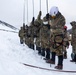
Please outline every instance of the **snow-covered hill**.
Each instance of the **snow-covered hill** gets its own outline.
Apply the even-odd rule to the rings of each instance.
[[[76,73],[71,73],[59,72],[55,72],[41,69],[29,67],[30,66],[25,66],[21,63],[25,63],[27,64],[36,66],[44,68],[53,69],[54,69],[54,66],[58,64],[56,63],[55,65],[51,65],[51,68],[49,63],[48,65],[42,58],[44,58],[38,55],[36,49],[35,51],[31,49],[29,49],[26,45],[24,46],[19,43],[19,38],[17,33],[2,31],[0,30],[0,75],[76,75]],[[64,65],[63,69],[66,70],[70,70],[74,71],[72,70],[76,71],[76,65],[75,63],[71,63],[70,61],[71,57],[70,58],[71,50],[71,45],[68,50],[68,59],[65,59],[64,61]],[[3,26],[0,24],[0,29],[2,29],[11,30],[11,31],[13,30],[7,27]],[[57,60],[56,61],[57,63]]]

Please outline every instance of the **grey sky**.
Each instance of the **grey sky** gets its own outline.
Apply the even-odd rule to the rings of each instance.
[[[22,26],[23,22],[23,4],[24,0],[4,0],[0,0],[0,20],[2,20],[17,27],[18,27]],[[59,10],[64,16],[66,19],[66,25],[67,25],[72,21],[76,21],[76,0],[47,0],[49,1],[48,5],[49,3],[48,12],[52,6],[58,6]],[[29,15],[28,17],[29,21],[28,19],[29,23],[32,19],[33,15],[32,11],[33,13],[32,0],[28,0],[28,11],[29,12],[28,15]],[[46,6],[46,0],[41,0],[42,3],[41,2],[42,17],[42,19],[44,15],[45,17],[46,13],[46,9],[47,11]],[[34,7],[35,5],[34,10],[35,8],[34,12],[35,14],[34,15],[36,19],[38,14],[38,13],[40,9],[39,10],[40,6],[39,8],[39,2],[40,0],[34,0],[35,4]],[[27,14],[27,10],[25,13],[25,17],[26,21],[25,21],[27,24],[27,17],[26,19]],[[25,0],[26,2],[27,0]]]

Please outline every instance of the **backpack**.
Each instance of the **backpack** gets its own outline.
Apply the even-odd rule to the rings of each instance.
[[[54,35],[54,42],[58,43],[62,43],[63,41],[63,34],[57,34],[59,35]]]
[[[63,34],[59,34],[54,36],[54,41],[53,48],[55,49],[61,46],[63,46]],[[57,46],[57,44],[58,44],[58,45]]]

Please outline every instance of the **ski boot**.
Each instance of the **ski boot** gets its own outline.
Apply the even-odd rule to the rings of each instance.
[[[45,63],[55,64],[55,62],[50,59],[45,61],[47,62]]]
[[[63,68],[63,66],[62,65],[59,65],[55,66],[55,70],[56,69],[62,70]]]

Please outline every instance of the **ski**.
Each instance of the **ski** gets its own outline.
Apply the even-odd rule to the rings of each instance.
[[[23,63],[22,64],[29,67],[41,69],[49,71],[61,72],[72,73],[76,73],[76,71],[66,70],[61,70],[49,69],[40,67],[27,64]]]

